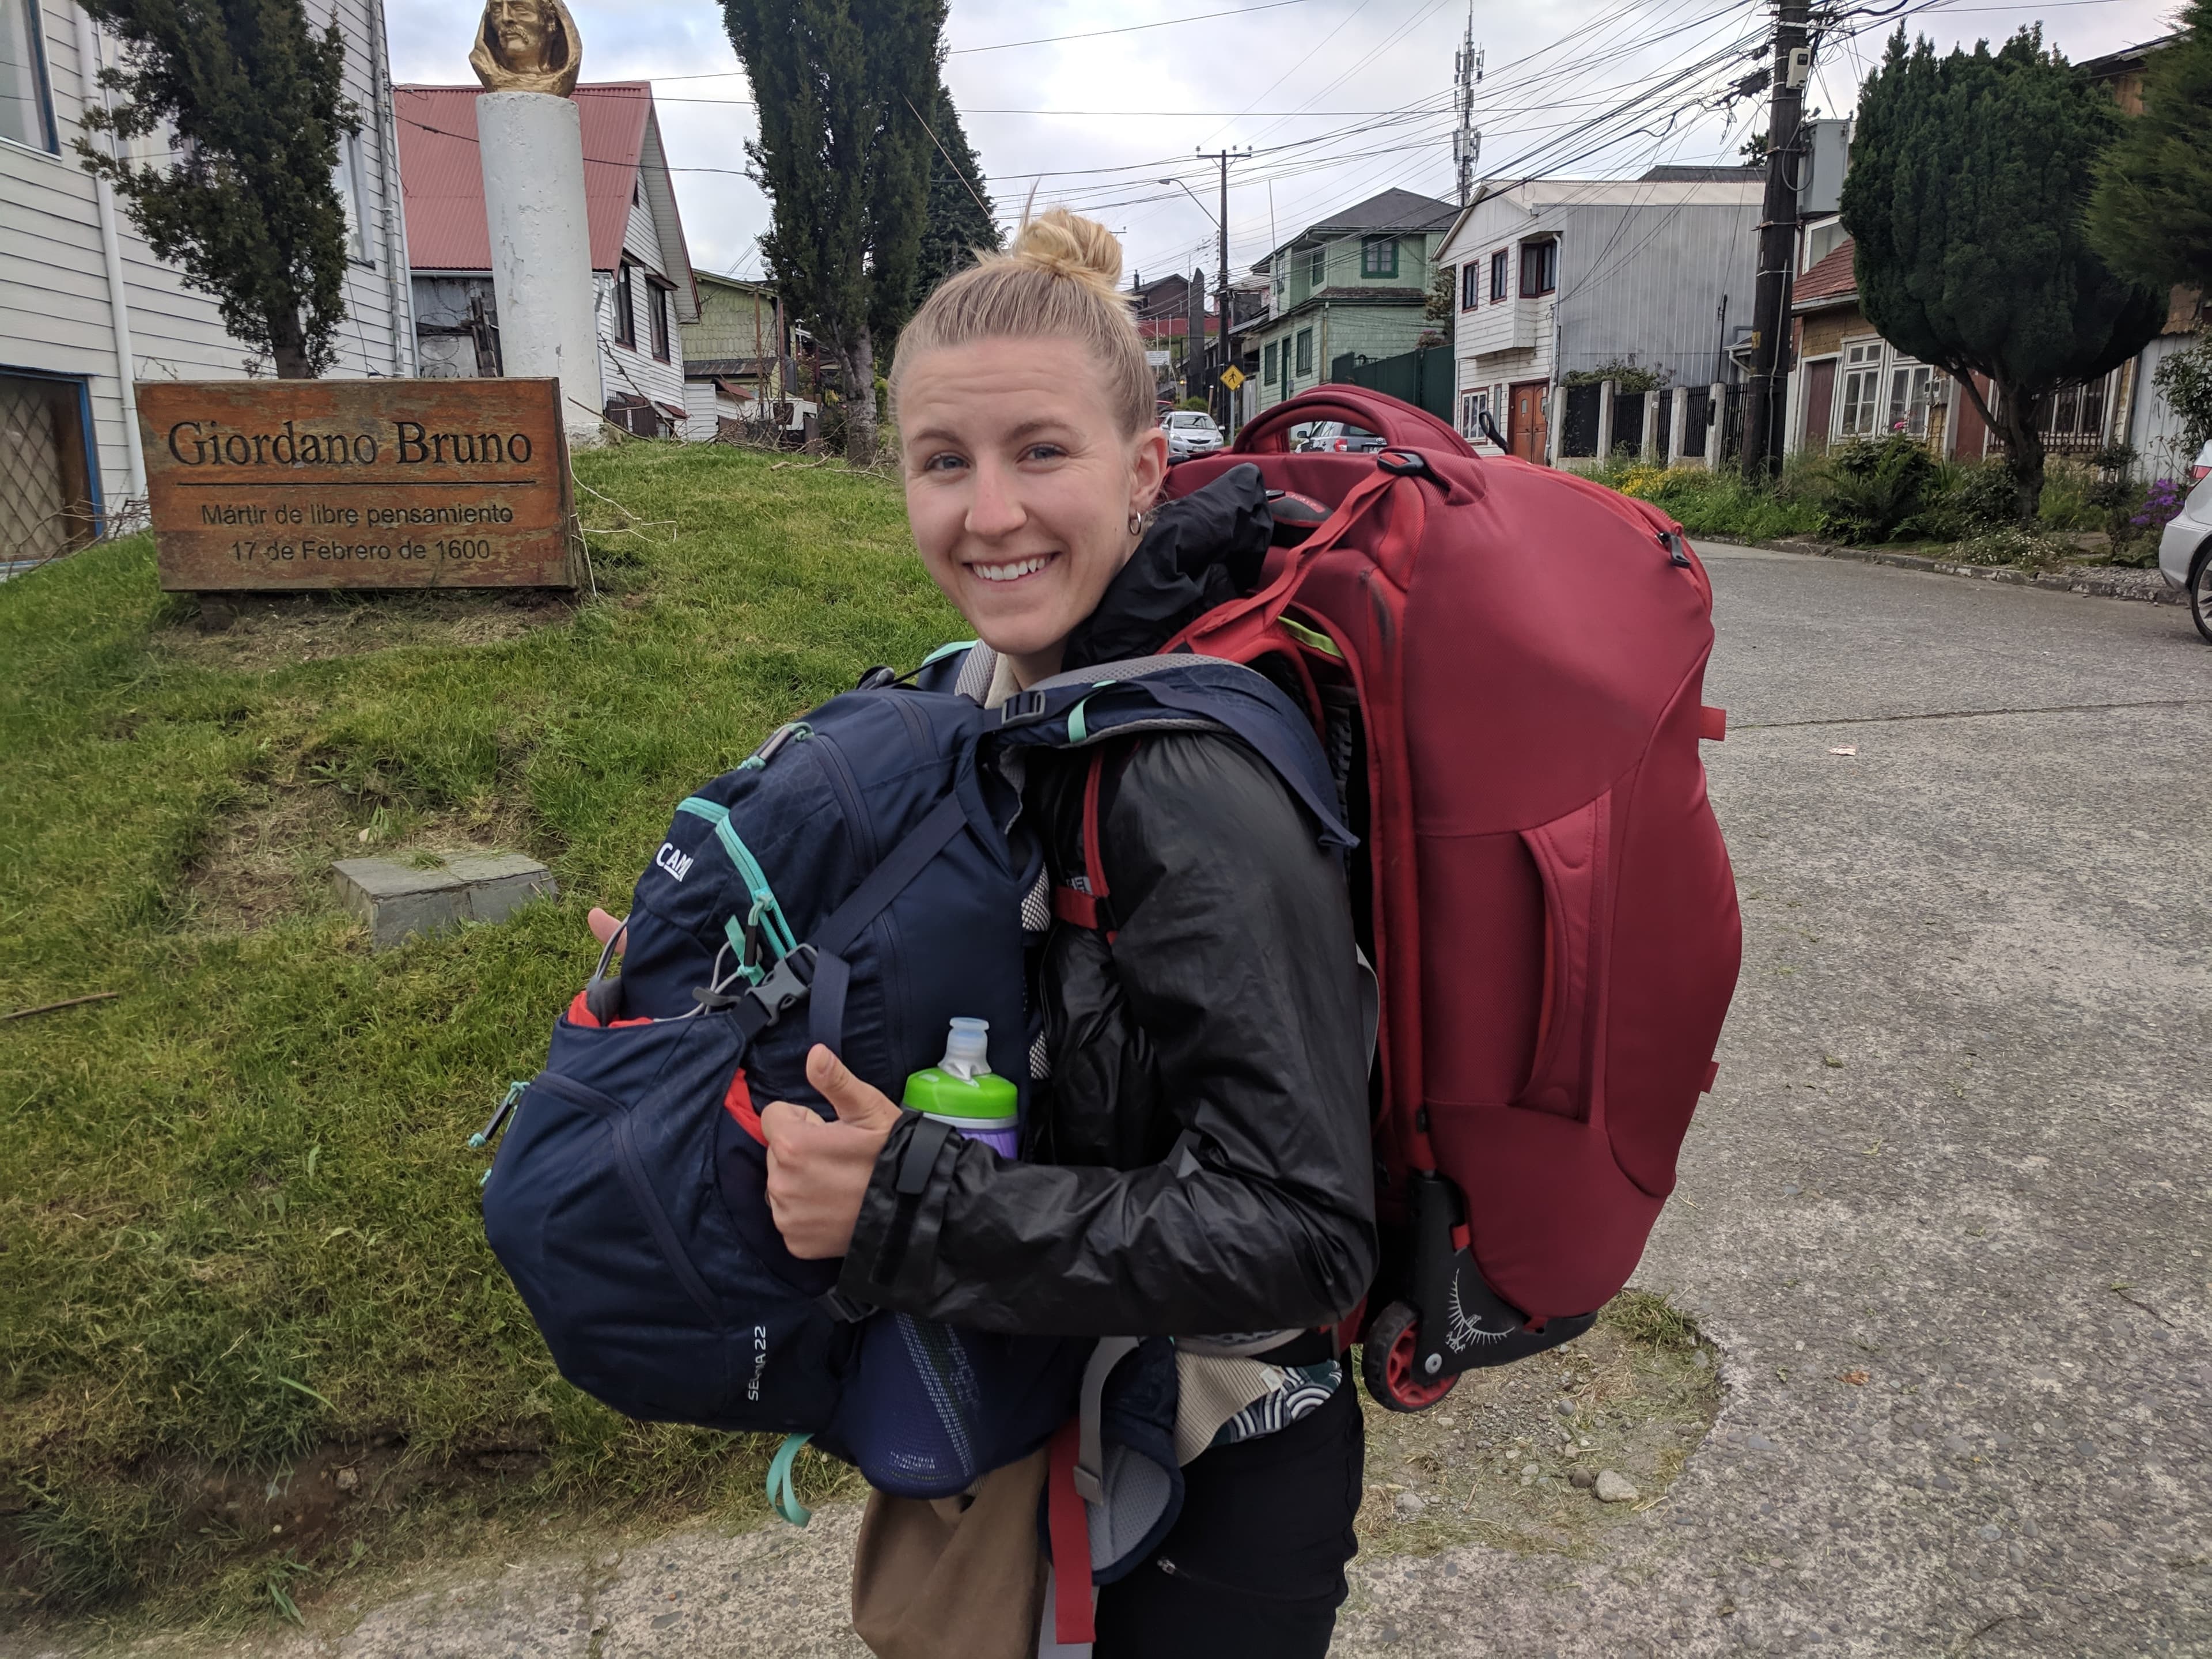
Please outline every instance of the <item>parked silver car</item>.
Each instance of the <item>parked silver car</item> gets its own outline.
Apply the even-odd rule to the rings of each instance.
[[[1222,448],[1224,440],[1221,430],[1209,413],[1194,410],[1173,410],[1164,416],[1161,424],[1167,435],[1170,457],[1210,453]]]
[[[2201,635],[2212,644],[2212,442],[2207,443],[2191,471],[2195,482],[2178,515],[2166,525],[2160,539],[2160,569],[2169,584],[2187,590],[2193,620]]]
[[[1292,446],[1300,452],[1335,453],[1369,453],[1379,452],[1384,446],[1381,435],[1348,422],[1324,421],[1291,428]]]

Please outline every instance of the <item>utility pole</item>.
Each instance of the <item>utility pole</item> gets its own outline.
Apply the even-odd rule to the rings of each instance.
[[[1806,83],[1812,58],[1807,38],[1810,0],[1778,0],[1764,208],[1760,228],[1753,317],[1755,366],[1746,392],[1742,463],[1747,478],[1771,477],[1779,471],[1786,396],[1787,305],[1796,249],[1798,221],[1796,179]]]
[[[1217,313],[1214,356],[1208,364],[1209,405],[1223,428],[1230,427],[1229,405],[1231,394],[1220,383],[1220,375],[1231,363],[1230,339],[1230,281],[1227,227],[1228,203],[1227,169],[1230,161],[1250,155],[1249,145],[1241,150],[1224,149],[1214,156],[1219,166],[1219,210],[1217,218],[1218,238]]]
[[[1473,31],[1473,7],[1470,3],[1468,24],[1462,47],[1455,58],[1456,100],[1459,124],[1454,137],[1454,155],[1457,166],[1458,204],[1464,208],[1470,201],[1480,156],[1480,134],[1474,125],[1474,87],[1483,79],[1485,54],[1474,45]]]

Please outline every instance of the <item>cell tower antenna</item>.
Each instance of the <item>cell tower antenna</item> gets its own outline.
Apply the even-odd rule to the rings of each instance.
[[[1455,56],[1456,101],[1459,123],[1454,136],[1454,153],[1457,168],[1459,203],[1463,207],[1470,200],[1480,157],[1480,135],[1474,124],[1474,88],[1483,78],[1485,53],[1475,45],[1473,29],[1474,8],[1471,1],[1462,46]]]

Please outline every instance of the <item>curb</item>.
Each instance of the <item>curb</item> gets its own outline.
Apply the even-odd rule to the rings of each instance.
[[[2124,581],[2082,573],[2034,574],[2009,568],[1960,565],[1914,555],[1801,539],[1758,540],[1715,536],[1711,540],[1814,556],[1842,559],[2057,592],[2170,605],[2186,605],[2186,591],[2169,586],[2153,569],[2149,583]]]

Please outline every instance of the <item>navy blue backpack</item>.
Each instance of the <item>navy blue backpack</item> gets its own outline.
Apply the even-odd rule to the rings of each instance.
[[[504,1132],[483,1190],[486,1233],[568,1382],[631,1418],[811,1437],[888,1492],[943,1497],[1043,1444],[1073,1413],[1093,1340],[962,1330],[848,1304],[834,1289],[841,1263],[798,1261],[784,1248],[767,1205],[757,1107],[781,1098],[835,1116],[803,1075],[805,1053],[818,1042],[895,1100],[908,1074],[936,1061],[954,1015],[988,1019],[990,1068],[1017,1084],[1026,1120],[1037,1018],[1025,1002],[1023,908],[1043,893],[1042,851],[1027,833],[1009,836],[1019,799],[1004,769],[1013,750],[1085,746],[1120,732],[1181,728],[1225,729],[1266,757],[1310,808],[1324,840],[1348,846],[1328,765],[1308,720],[1255,671],[1187,654],[1063,674],[987,711],[969,685],[986,653],[948,647],[908,683],[884,669],[770,736],[749,759],[685,800],[635,890],[619,976],[609,976],[610,951],[555,1025],[545,1070],[511,1091],[477,1144]]]

